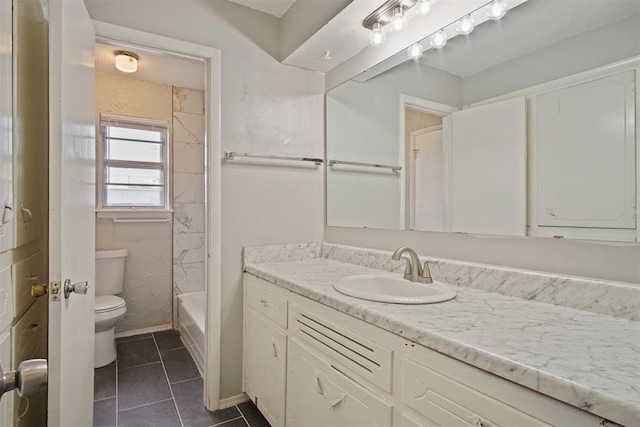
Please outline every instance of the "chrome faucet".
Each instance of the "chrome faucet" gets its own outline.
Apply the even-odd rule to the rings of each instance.
[[[396,250],[392,256],[393,261],[394,260],[406,259],[406,265],[404,278],[413,282],[431,283],[433,282],[427,260],[424,264],[424,268],[421,264],[417,254],[414,250],[408,247],[401,247]],[[409,256],[409,258],[403,257],[401,259],[401,255],[406,252]]]

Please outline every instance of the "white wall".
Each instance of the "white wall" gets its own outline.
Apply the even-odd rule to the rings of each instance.
[[[92,19],[222,49],[222,148],[228,150],[323,157],[323,98],[324,82],[321,74],[282,65],[269,54],[277,51],[278,28],[275,18],[226,2],[191,2],[177,1],[147,2],[131,0],[85,0]],[[268,162],[246,163],[237,160],[223,164],[222,181],[222,280],[221,397],[226,398],[241,393],[242,311],[241,248],[245,245],[316,240],[322,238],[323,192],[321,168],[298,168],[275,166]]]
[[[459,108],[462,104],[462,79],[445,72],[408,60],[393,69],[362,83],[350,81],[330,91],[327,96],[327,159],[394,165],[403,165],[401,147],[404,142],[400,133],[400,93]],[[384,170],[343,166],[334,166],[327,171],[327,220],[329,225],[398,229],[402,225],[401,205],[401,189],[404,185],[405,175]]]

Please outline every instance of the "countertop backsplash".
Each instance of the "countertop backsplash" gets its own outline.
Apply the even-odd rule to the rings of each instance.
[[[420,256],[422,262],[429,261],[433,280],[457,286],[463,286],[520,298],[636,321],[640,321],[640,285],[561,275],[499,266]],[[391,259],[392,252],[320,242],[308,242],[304,243],[244,247],[244,263],[254,264],[323,258],[390,272],[403,273],[405,266],[405,260],[395,261]]]

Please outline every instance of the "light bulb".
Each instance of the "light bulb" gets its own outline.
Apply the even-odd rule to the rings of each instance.
[[[424,50],[424,49],[421,43],[416,43],[412,45],[407,49],[407,53],[410,59],[417,61],[422,57]]]
[[[418,13],[423,16],[426,16],[430,14],[432,10],[432,4],[433,4],[432,0],[419,0],[417,4],[416,5]]]
[[[117,69],[123,72],[130,73],[136,72],[138,67],[138,56],[132,53],[123,51],[115,51],[115,65]]]
[[[447,35],[444,30],[439,30],[431,36],[430,41],[430,45],[435,48],[437,49],[441,49],[446,45],[447,41]]]
[[[467,15],[459,20],[457,24],[456,29],[457,33],[461,35],[468,35],[474,30],[475,26],[475,22],[473,18],[469,15]]]
[[[506,0],[493,0],[489,5],[487,11],[487,16],[492,20],[498,20],[505,16],[508,6]]]
[[[390,22],[392,28],[394,32],[401,32],[405,28],[406,24],[406,17],[404,16],[404,12],[402,7],[396,7],[394,10],[394,15]]]
[[[382,25],[379,23],[375,23],[372,27],[371,32],[369,38],[370,44],[374,47],[378,47],[385,43],[386,36],[382,29]]]

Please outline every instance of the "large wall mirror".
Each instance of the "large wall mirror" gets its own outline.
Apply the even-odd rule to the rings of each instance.
[[[639,99],[635,86],[640,72],[640,0],[508,0],[510,8],[502,20],[487,20],[483,7],[471,13],[477,26],[469,35],[459,35],[459,21],[444,28],[448,41],[442,49],[433,48],[432,35],[412,48],[402,51],[327,93],[327,226],[472,233],[477,234],[568,238],[639,242],[636,212],[639,185],[638,156],[636,144]]]

